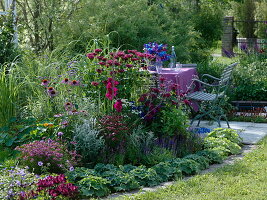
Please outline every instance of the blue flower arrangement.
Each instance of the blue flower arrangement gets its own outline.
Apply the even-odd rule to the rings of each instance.
[[[144,44],[145,53],[147,53],[151,54],[155,56],[157,60],[166,61],[170,59],[170,55],[168,54],[167,53],[167,45],[165,44],[158,44],[155,42],[151,43],[151,42],[147,44]]]

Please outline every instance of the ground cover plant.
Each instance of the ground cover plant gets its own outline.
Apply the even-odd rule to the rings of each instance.
[[[186,181],[179,181],[165,189],[161,189],[156,192],[149,192],[129,197],[122,197],[117,199],[154,199],[224,199],[243,199],[247,200],[252,199],[265,199],[266,193],[266,186],[265,182],[266,176],[265,172],[267,164],[266,160],[267,156],[266,152],[267,146],[267,140],[265,137],[256,150],[246,155],[243,160],[239,161],[232,165],[227,165],[219,169],[214,172],[203,175],[198,175]]]

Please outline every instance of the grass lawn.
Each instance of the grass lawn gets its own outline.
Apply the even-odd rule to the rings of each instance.
[[[157,200],[155,199],[164,200],[197,200],[201,199],[210,200],[259,200],[267,200],[267,136],[260,144],[258,149],[246,155],[243,160],[237,162],[233,165],[228,165],[215,171],[215,172],[203,175],[198,175],[187,181],[177,181],[175,184],[164,189],[161,189],[156,192],[149,192],[131,197],[119,198],[125,200],[129,199],[144,200]]]

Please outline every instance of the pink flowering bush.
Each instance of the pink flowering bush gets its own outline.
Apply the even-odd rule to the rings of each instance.
[[[49,139],[44,140],[36,141],[17,147],[16,146],[16,150],[20,151],[21,153],[19,158],[22,164],[27,166],[36,173],[39,174],[44,170],[48,172],[56,173],[60,173],[67,170],[71,169],[76,165],[79,160],[80,156],[74,151],[68,151],[65,145],[57,141]]]

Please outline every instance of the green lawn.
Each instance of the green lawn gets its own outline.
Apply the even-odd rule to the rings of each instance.
[[[265,200],[267,199],[267,137],[261,143],[258,149],[246,155],[244,159],[235,163],[234,165],[228,165],[215,171],[215,172],[203,175],[198,175],[187,181],[178,181],[173,185],[165,189],[161,189],[156,192],[149,192],[142,194],[138,194],[133,197],[118,198],[121,200],[133,199],[140,200],[157,200],[155,199],[164,200],[198,200],[202,199],[209,200]]]

